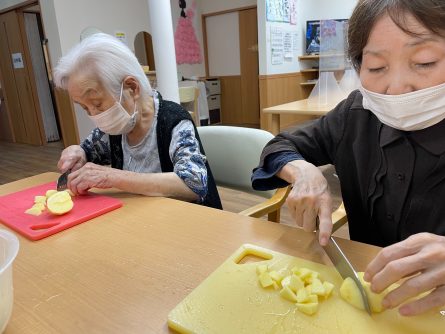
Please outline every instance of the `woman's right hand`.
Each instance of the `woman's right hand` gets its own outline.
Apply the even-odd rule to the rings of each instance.
[[[79,169],[87,163],[86,155],[84,150],[78,145],[71,145],[63,150],[57,166],[60,171],[64,172],[68,170],[75,171]]]
[[[292,218],[294,218],[297,225],[301,227],[306,231],[311,232],[316,229],[316,219],[319,218],[319,241],[322,246],[326,245],[332,232],[332,200],[327,181],[319,169],[315,166],[303,160],[296,160],[286,164],[277,175],[279,177],[294,185],[286,201],[289,207]]]

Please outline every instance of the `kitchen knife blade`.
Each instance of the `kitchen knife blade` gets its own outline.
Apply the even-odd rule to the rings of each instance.
[[[344,280],[349,276],[356,284],[361,294],[364,306],[369,315],[371,315],[371,311],[367,295],[361,283],[357,273],[332,236],[328,239],[328,244],[325,246],[321,246],[332,262],[337,270]],[[317,232],[317,238],[318,236],[318,230]]]
[[[62,191],[67,189],[67,181],[68,176],[71,171],[72,170],[67,170],[58,178],[57,183],[57,191]]]

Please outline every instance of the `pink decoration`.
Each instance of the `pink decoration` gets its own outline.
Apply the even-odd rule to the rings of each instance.
[[[186,17],[179,16],[178,22],[175,33],[175,42],[176,58],[177,64],[193,64],[202,63],[202,57],[200,45],[197,39],[194,27],[193,26],[193,19],[195,12],[196,5],[193,1],[192,7],[186,11]]]

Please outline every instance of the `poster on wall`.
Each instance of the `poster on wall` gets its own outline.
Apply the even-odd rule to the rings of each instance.
[[[120,40],[123,44],[127,45],[127,42],[126,33],[122,31],[115,31],[115,37]]]
[[[266,20],[270,22],[280,22],[289,23],[295,25],[297,20],[296,18],[297,16],[296,10],[297,6],[297,0],[266,0]]]
[[[283,42],[284,60],[287,61],[291,61],[293,60],[292,45],[292,36],[291,32],[287,31],[285,33],[284,31]]]
[[[279,65],[283,63],[284,53],[284,43],[283,30],[277,27],[270,27],[270,37],[271,57],[271,61],[272,65]]]
[[[188,1],[192,3],[188,10],[186,0],[179,0],[179,6],[181,13],[179,19],[178,19],[174,36],[176,57],[177,64],[198,64],[202,63],[202,58],[201,47],[193,24],[197,6],[195,1]]]

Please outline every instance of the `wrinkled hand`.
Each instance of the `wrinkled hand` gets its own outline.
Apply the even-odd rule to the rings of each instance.
[[[294,169],[294,177],[293,187],[286,201],[289,207],[292,218],[296,221],[297,225],[301,227],[306,231],[310,232],[316,230],[316,218],[319,217],[319,231],[320,229],[319,240],[321,245],[326,245],[332,232],[332,200],[327,181],[319,169],[316,166],[301,160],[289,163]]]
[[[430,309],[441,306],[445,306],[445,237],[427,233],[419,233],[412,236],[403,241],[390,246],[383,249],[369,265],[364,276],[365,280],[371,283],[371,288],[374,292],[379,293],[392,284],[403,278],[411,276],[407,279],[396,289],[387,294],[382,303],[384,307],[391,308],[397,307],[406,301],[410,298],[415,297],[420,293],[432,290],[429,294],[415,301],[410,301],[399,308],[400,315],[409,316],[423,313]]]
[[[75,171],[79,169],[87,163],[86,155],[83,149],[78,145],[71,145],[63,150],[57,166],[60,171],[64,172],[68,170]]]
[[[88,162],[81,168],[74,172],[71,172],[68,176],[68,180],[67,187],[72,191],[74,195],[85,194],[89,189],[94,188],[99,188],[104,189],[113,187],[111,182],[114,171],[112,168],[98,165]]]

